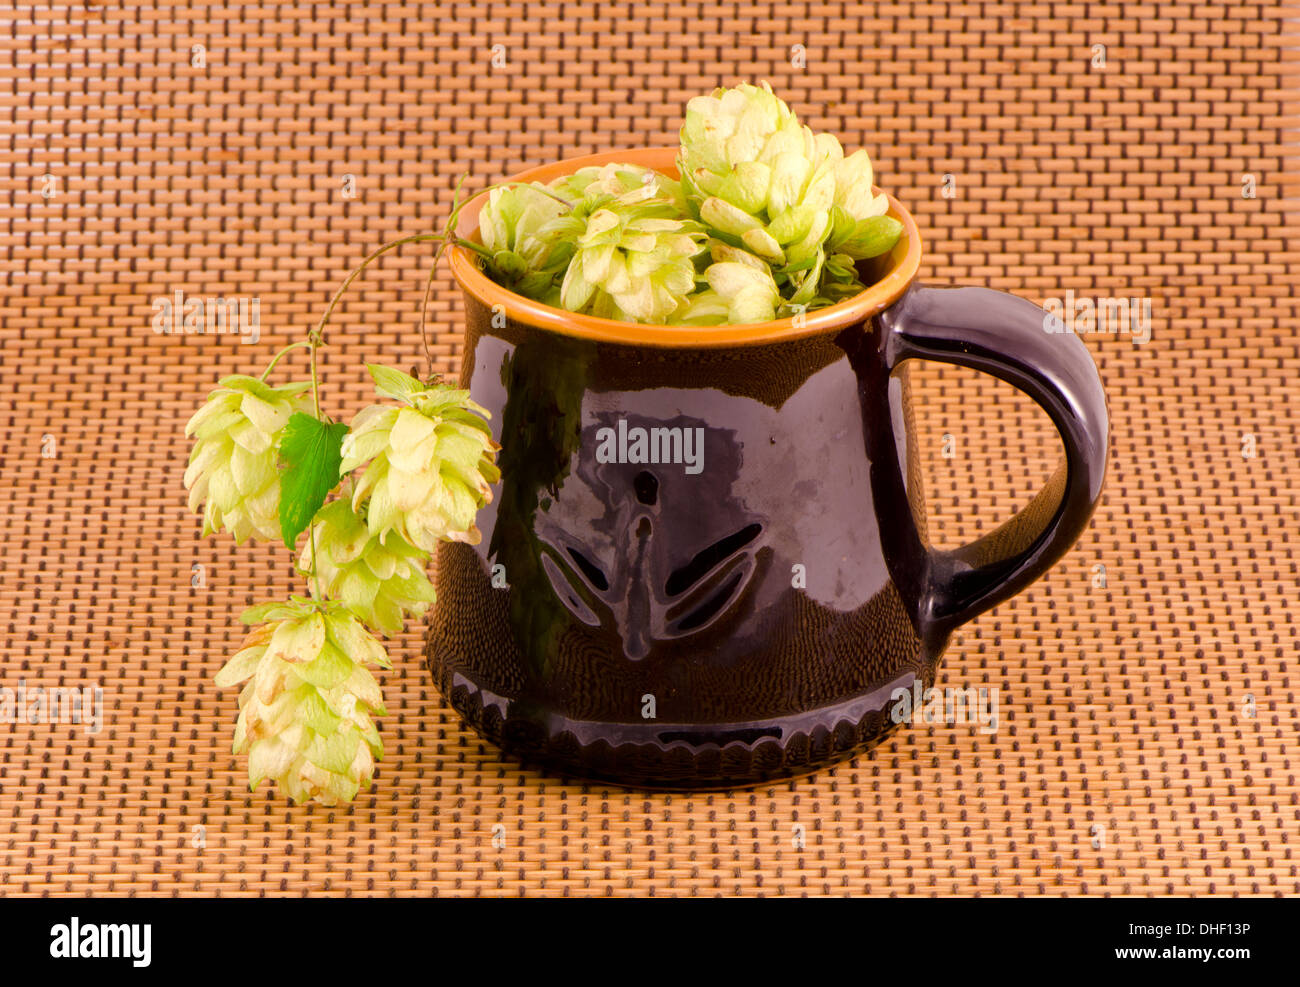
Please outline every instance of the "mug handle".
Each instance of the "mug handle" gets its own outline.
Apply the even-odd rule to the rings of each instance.
[[[1064,447],[1064,461],[1046,487],[1020,512],[996,530],[954,550],[929,549],[928,577],[925,581],[920,616],[928,635],[943,641],[954,628],[1021,591],[1059,560],[1083,532],[1098,502],[1106,465],[1109,417],[1098,371],[1086,347],[1074,333],[1048,331],[1047,312],[1031,302],[1007,293],[980,287],[942,287],[917,285],[877,319],[885,334],[880,343],[888,373],[907,359],[931,360],[969,367],[1004,379],[1034,399],[1047,413],[1059,431]]]

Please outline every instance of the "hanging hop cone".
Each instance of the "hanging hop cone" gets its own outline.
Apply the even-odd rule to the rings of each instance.
[[[186,435],[196,437],[183,483],[189,490],[189,510],[197,512],[202,507],[204,536],[225,529],[241,544],[250,537],[280,540],[279,504],[280,484],[276,462],[281,433],[294,411],[310,412],[311,400],[302,393],[312,386],[307,381],[273,388],[254,377],[236,375],[224,378],[186,425]]]
[[[760,88],[746,83],[689,100],[681,132],[678,165],[687,198],[711,232],[730,243],[743,246],[774,266],[793,272],[806,272],[814,268],[829,232],[836,188],[836,164],[843,156],[838,140],[831,134],[814,135],[764,82]],[[800,285],[810,277],[805,273],[794,279]]]
[[[364,503],[368,532],[386,546],[390,532],[417,549],[430,553],[438,541],[458,541],[476,545],[482,538],[474,520],[478,509],[493,498],[490,486],[501,478],[494,458],[499,449],[485,420],[490,413],[469,398],[469,392],[441,384],[425,385],[402,373],[371,365],[370,369],[380,394],[396,398],[401,405],[371,405],[357,415],[343,443],[341,471],[346,473],[368,463],[351,497],[354,511],[360,511]]]
[[[680,184],[656,172],[631,165],[612,164],[599,168],[588,168],[558,181],[556,190],[581,199],[566,219],[557,224],[562,236],[572,237],[576,249],[560,289],[560,304],[566,309],[602,317],[662,325],[680,309],[696,285],[694,258],[702,252],[705,238],[699,225],[685,218],[685,202]]]
[[[390,667],[384,648],[355,617],[338,606],[296,598],[287,603],[269,604],[246,612],[244,622],[264,624],[251,630],[242,647],[215,676],[218,687],[247,682],[239,698],[240,711],[233,744],[235,754],[247,754],[250,790],[269,778],[296,802],[314,800],[327,805],[351,801],[359,791],[370,787],[376,758],[382,757],[382,744],[373,718],[385,712],[378,683],[366,666]]]
[[[318,512],[312,532],[301,553],[298,568],[305,574],[310,573],[314,553],[317,579],[326,598],[339,601],[350,612],[370,626],[390,636],[401,632],[406,616],[420,617],[437,597],[425,571],[430,554],[412,546],[392,531],[383,542],[370,534],[365,519],[354,511],[347,499],[330,502]]]

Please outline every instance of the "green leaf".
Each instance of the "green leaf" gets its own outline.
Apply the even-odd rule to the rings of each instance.
[[[307,414],[295,412],[285,427],[279,451],[279,463],[286,468],[282,474],[279,508],[281,532],[287,547],[292,549],[299,534],[306,529],[332,489],[340,482],[341,445],[348,428],[346,424],[338,423],[328,425]]]
[[[403,372],[383,365],[367,364],[367,368],[375,382],[376,388],[379,393],[405,402],[413,394],[423,391],[424,387],[418,380]]]

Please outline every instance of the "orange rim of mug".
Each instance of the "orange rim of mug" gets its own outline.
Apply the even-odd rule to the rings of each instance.
[[[889,307],[903,295],[919,269],[923,247],[912,215],[892,196],[887,195],[890,215],[902,222],[903,232],[891,255],[891,267],[881,279],[850,299],[803,314],[797,327],[793,317],[752,324],[708,326],[667,326],[621,321],[574,313],[523,297],[496,284],[481,271],[476,253],[455,245],[449,252],[451,271],[463,290],[489,308],[503,312],[510,320],[570,336],[601,342],[658,347],[722,347],[780,342],[810,337],[858,324]],[[645,166],[675,178],[679,175],[675,163],[677,147],[607,152],[573,158],[522,171],[511,180],[548,182],[584,167],[615,162]],[[488,197],[482,193],[467,203],[461,215],[458,236],[478,240],[477,218]]]

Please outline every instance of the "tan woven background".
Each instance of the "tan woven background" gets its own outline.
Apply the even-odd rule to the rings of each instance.
[[[1292,411],[1300,397],[1300,254],[1295,245],[1297,62],[1284,41],[1283,9],[1270,4],[640,4],[622,3],[120,6],[111,3],[14,10],[0,43],[4,112],[0,120],[0,520],[5,538],[0,685],[103,685],[107,720],[97,736],[76,725],[0,724],[0,894],[1168,894],[1298,893],[1300,782],[1296,777],[1297,451]],[[1153,299],[1153,340],[1090,336],[1112,407],[1113,450],[1106,498],[1088,535],[1048,578],[955,635],[944,681],[1001,689],[1002,730],[915,726],[873,754],[807,780],[733,794],[652,796],[563,784],[505,761],[460,726],[428,682],[414,631],[394,642],[384,760],[374,790],[346,808],[294,807],[266,787],[250,795],[229,748],[237,697],[210,680],[238,638],[241,607],[297,588],[285,550],[204,539],[183,506],[184,420],[219,375],[259,371],[276,348],[305,333],[343,273],[381,240],[438,226],[457,173],[483,184],[527,165],[618,146],[670,143],[686,97],[743,78],[768,78],[809,122],[871,152],[883,185],[914,210],[927,245],[926,278],[993,285],[1039,300],[1065,291]],[[1039,412],[997,381],[935,367],[921,374],[920,422],[934,529],[950,545],[993,526],[1025,502],[1054,466],[1057,443]],[[354,289],[329,330],[325,398],[338,417],[367,400],[361,360],[417,361],[415,317],[430,251],[418,245],[386,259]],[[261,297],[262,340],[153,334],[150,301],[174,292]],[[457,367],[459,302],[443,275],[435,313],[438,368]],[[1242,173],[1256,175],[1258,197],[1241,197]],[[357,198],[340,197],[344,174],[355,175]],[[1092,67],[1093,44],[1106,44],[1106,68]],[[1243,458],[1243,433],[1255,435],[1258,456]]]

